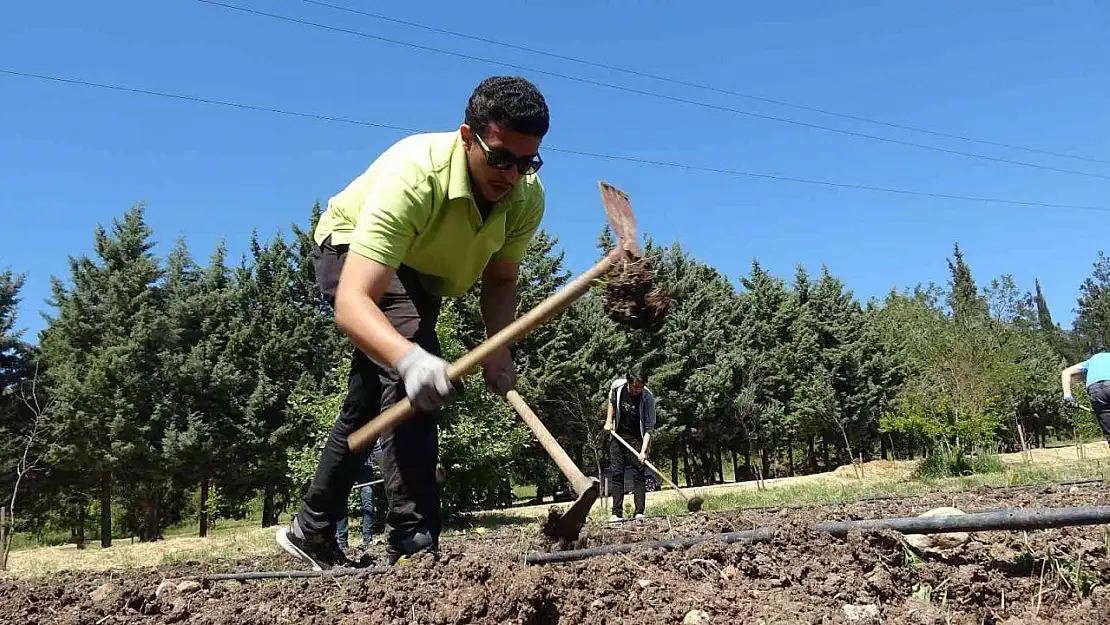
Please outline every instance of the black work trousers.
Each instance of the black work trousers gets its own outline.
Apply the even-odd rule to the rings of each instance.
[[[370,450],[354,453],[348,448],[347,436],[405,396],[405,389],[397,370],[372,359],[356,348],[353,352],[346,397],[320,458],[316,472],[302,499],[299,520],[304,531],[335,534],[336,524],[346,515],[348,495]],[[383,476],[387,507],[385,522],[390,544],[396,547],[402,539],[420,531],[428,531],[436,544],[441,530],[439,485],[435,478],[438,450],[438,432],[435,413],[417,412],[394,429],[381,434],[375,460]],[[426,292],[416,271],[402,264],[378,305],[385,316],[400,334],[436,356],[441,353],[435,329],[442,299]],[[347,254],[347,245],[331,246],[330,237],[314,250],[314,268],[321,291],[333,306],[341,269]]]
[[[1100,381],[1091,385],[1087,388],[1091,401],[1091,405],[1092,411],[1101,429],[1105,439],[1110,443],[1110,381]]]
[[[634,514],[643,514],[645,510],[646,493],[645,478],[645,465],[627,448],[614,437],[610,437],[610,467],[612,475],[610,481],[610,493],[612,497],[612,515],[623,518],[624,480],[627,465],[632,467],[634,507]],[[644,439],[637,433],[618,433],[622,439],[629,443],[634,449],[641,449]]]

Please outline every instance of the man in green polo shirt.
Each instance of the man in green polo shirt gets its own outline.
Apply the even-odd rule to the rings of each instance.
[[[335,540],[335,525],[344,516],[347,497],[367,452],[356,454],[348,449],[346,436],[406,395],[415,406],[417,414],[381,437],[375,450],[387,498],[388,550],[392,559],[437,547],[440,530],[439,491],[435,473],[439,449],[435,410],[455,399],[455,388],[447,376],[448,363],[441,358],[435,328],[442,297],[459,297],[480,279],[482,318],[490,336],[516,318],[518,265],[543,217],[546,197],[537,173],[542,163],[538,152],[549,125],[549,112],[543,96],[530,82],[518,77],[490,77],[477,86],[468,101],[464,122],[457,131],[410,136],[392,145],[330,202],[315,231],[314,265],[319,286],[334,307],[337,324],[354,344],[347,395],[299,511],[275,536],[281,548],[321,570],[349,563]],[[505,348],[483,363],[485,384],[502,395],[516,384],[511,352]]]

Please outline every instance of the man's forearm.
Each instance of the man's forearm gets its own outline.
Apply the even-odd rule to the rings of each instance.
[[[649,431],[644,434],[643,441],[641,448],[641,454],[646,456],[648,451],[651,439],[651,432]]]
[[[488,338],[492,336],[508,325],[515,319],[517,303],[517,281],[513,279],[493,279],[487,278],[483,279],[480,298],[480,307]]]
[[[339,327],[351,340],[359,350],[378,361],[394,366],[399,359],[414,346],[396,330],[370,296],[357,293],[344,294],[337,298],[336,313],[336,322]]]

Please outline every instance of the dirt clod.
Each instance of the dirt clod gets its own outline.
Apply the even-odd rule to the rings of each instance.
[[[644,259],[627,258],[618,263],[606,283],[603,302],[606,313],[613,321],[632,328],[654,332],[661,329],[670,307],[670,299],[668,294],[656,284],[654,275]]]
[[[176,591],[181,594],[188,594],[196,592],[201,589],[201,584],[194,580],[186,580],[176,586]]]
[[[868,625],[879,622],[880,614],[878,606],[871,604],[859,605],[847,604],[842,607],[847,623],[852,623],[858,625]]]
[[[119,589],[116,585],[111,582],[106,582],[98,587],[89,594],[90,599],[95,603],[102,603],[106,601],[116,594]]]
[[[683,625],[710,625],[711,621],[710,615],[705,611],[697,609],[693,609],[686,613],[683,619]]]

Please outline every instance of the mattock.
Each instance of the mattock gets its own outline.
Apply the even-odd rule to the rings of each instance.
[[[599,479],[586,476],[567,454],[516,390],[510,390],[506,395],[507,400],[530,429],[570,483],[577,496],[576,501],[555,520],[549,522],[545,530],[552,538],[563,539],[570,541],[577,538],[600,491]]]
[[[617,240],[614,249],[589,269],[532,309],[512,322],[449,366],[448,377],[456,383],[479,368],[483,361],[499,350],[510,346],[571,305],[593,286],[594,281],[602,277],[620,262],[642,258],[642,251],[636,239],[636,223],[627,194],[606,182],[600,180],[599,185],[603,204],[612,231]],[[406,396],[347,437],[350,450],[357,452],[372,444],[381,434],[397,425],[414,414],[410,400]],[[590,497],[591,488],[596,500],[597,485],[595,477],[588,487],[585,481],[571,482],[580,500],[571,508],[577,514],[581,503]]]

